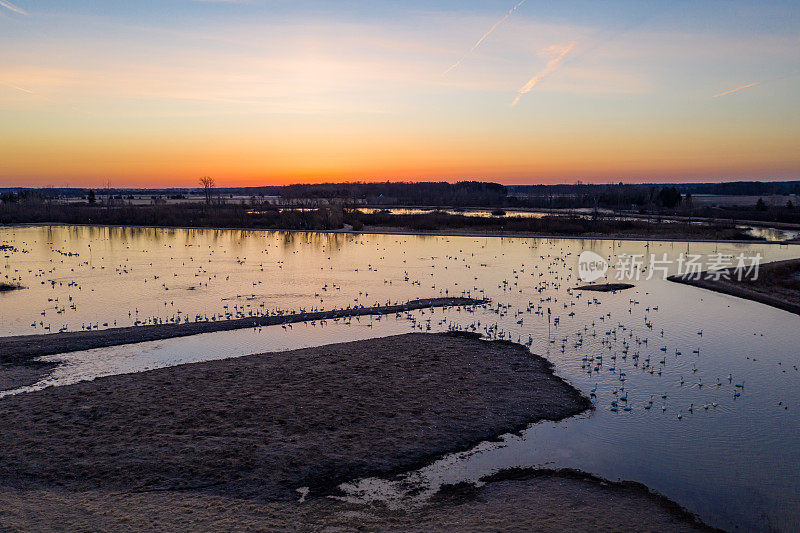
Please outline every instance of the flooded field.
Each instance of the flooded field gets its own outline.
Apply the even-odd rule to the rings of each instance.
[[[39,384],[4,395],[94,378],[192,362],[418,331],[467,330],[523,343],[555,364],[556,372],[595,400],[595,410],[562,422],[533,424],[524,433],[447,457],[397,480],[363,479],[346,486],[351,499],[379,499],[398,506],[415,505],[445,483],[476,479],[509,466],[576,468],[608,478],[636,480],[680,503],[712,525],[725,528],[793,530],[800,521],[800,473],[796,458],[800,448],[800,355],[797,345],[800,317],[765,305],[662,280],[662,274],[640,269],[634,288],[616,293],[577,292],[577,256],[589,249],[610,261],[609,281],[614,281],[614,267],[624,253],[677,260],[680,254],[759,254],[767,261],[800,257],[800,245],[730,244],[561,239],[492,238],[150,229],[57,226],[0,228],[0,281],[21,284],[27,288],[0,294],[0,336],[254,316],[268,313],[390,303],[440,296],[488,297],[491,303],[472,310],[453,308],[224,332],[47,357],[66,362]]]
[[[641,220],[669,223],[677,223],[678,219],[668,217],[625,215],[619,215],[607,210],[602,210],[594,214],[592,209],[581,208],[570,210],[521,210],[511,209],[495,211],[491,210],[470,208],[457,210],[453,209],[446,209],[438,211],[451,215],[486,218],[502,216],[521,218],[565,217],[578,217],[588,219],[598,216],[605,219],[624,220],[630,221]],[[737,227],[751,237],[769,242],[782,242],[797,239],[800,235],[800,230],[748,225],[738,225]],[[396,215],[411,215],[430,214],[437,211],[431,208],[360,208],[359,210],[366,213],[373,213],[383,211]],[[702,224],[702,221],[691,221],[690,224]]]

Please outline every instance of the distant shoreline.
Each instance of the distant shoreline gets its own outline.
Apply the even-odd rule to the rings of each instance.
[[[745,244],[793,245],[800,244],[799,240],[783,241],[771,241],[756,239],[737,240],[723,239],[706,239],[686,237],[678,238],[638,236],[603,235],[576,235],[544,234],[521,232],[502,232],[494,231],[480,232],[436,230],[426,231],[396,229],[386,230],[367,228],[358,231],[350,229],[318,230],[267,228],[225,227],[201,226],[178,226],[91,224],[65,223],[52,223],[38,222],[36,223],[22,223],[0,224],[0,228],[57,226],[64,227],[132,228],[174,230],[201,230],[224,231],[265,232],[345,234],[366,235],[427,236],[493,238],[518,238],[566,240],[604,240],[642,242],[683,242],[706,243]]]
[[[616,211],[600,210],[600,218],[634,218],[639,220],[648,221],[663,219],[674,220],[682,222],[725,223],[729,222],[731,218],[659,214],[644,214],[624,210]],[[552,216],[587,215],[586,211],[592,211],[588,208],[541,208],[519,207],[502,208],[508,212],[532,213]],[[438,210],[448,210],[468,212],[491,211],[493,207],[451,207],[416,205],[399,206],[367,205],[359,206],[355,209],[416,209],[433,211]],[[800,224],[788,222],[777,222],[742,219],[736,221],[736,225],[745,225],[766,228],[772,228],[794,230],[800,230]]]
[[[727,269],[730,280],[721,279],[717,280],[707,279],[707,272],[701,273],[696,279],[686,275],[674,275],[666,278],[670,281],[700,288],[757,302],[800,315],[800,288],[793,288],[789,285],[800,285],[800,280],[793,282],[791,278],[795,276],[795,281],[800,271],[800,258],[767,263],[760,265],[759,279],[755,281],[733,281],[737,274],[735,269]]]

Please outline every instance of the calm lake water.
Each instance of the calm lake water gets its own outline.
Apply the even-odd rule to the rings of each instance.
[[[491,298],[491,304],[475,309],[422,310],[399,315],[224,332],[49,357],[66,362],[42,383],[15,393],[97,377],[211,359],[417,331],[440,331],[455,327],[522,342],[554,363],[558,374],[588,395],[594,389],[597,409],[566,421],[534,424],[520,435],[447,457],[398,480],[361,479],[347,486],[352,499],[382,499],[395,506],[418,503],[444,483],[473,480],[508,466],[572,467],[612,479],[634,479],[680,503],[711,524],[729,529],[794,530],[800,522],[800,343],[800,316],[752,302],[668,282],[644,270],[634,289],[616,293],[575,292],[578,254],[591,249],[615,265],[622,254],[654,254],[674,259],[683,254],[761,254],[765,261],[800,257],[800,246],[769,244],[723,244],[564,239],[528,239],[111,228],[58,226],[0,228],[0,280],[20,282],[29,288],[0,295],[0,336],[161,322],[234,317],[271,311],[368,305],[444,295],[468,295]]]

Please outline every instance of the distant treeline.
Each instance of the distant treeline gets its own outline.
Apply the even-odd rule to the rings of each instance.
[[[598,196],[618,194],[635,196],[637,194],[641,195],[654,188],[674,188],[683,195],[688,194],[696,195],[700,194],[729,196],[742,195],[755,196],[800,194],[800,181],[773,182],[751,181],[739,181],[737,182],[701,183],[630,184],[625,184],[621,182],[616,184],[581,184],[531,185],[521,185],[507,186],[510,194],[546,196],[553,195],[579,196],[584,195]]]
[[[756,196],[800,194],[800,181],[776,182],[767,182],[745,181],[743,182],[732,182],[708,184],[709,183],[689,184],[683,184],[678,189],[685,193],[721,195],[743,195]]]
[[[508,193],[505,186],[489,182],[464,181],[455,183],[441,182],[406,182],[299,184],[283,186],[228,188],[214,188],[215,197],[243,196],[252,197],[278,197],[286,199],[333,199],[391,205],[441,205],[471,207],[502,206]],[[18,195],[28,195],[35,194],[41,197],[58,198],[87,198],[91,191],[99,197],[110,196],[114,198],[125,199],[132,195],[150,197],[181,198],[189,194],[202,195],[201,189],[105,189],[101,190],[83,189],[49,189],[0,189],[0,199],[13,200]]]
[[[333,205],[349,208],[367,205],[378,206],[416,206],[460,208],[477,207],[496,209],[519,208],[542,209],[607,209],[648,214],[654,213],[718,218],[764,220],[787,222],[800,222],[800,208],[790,200],[777,204],[762,200],[745,207],[725,206],[717,207],[695,204],[693,196],[704,194],[762,196],[800,194],[800,182],[740,182],[709,184],[705,183],[665,185],[641,184],[590,184],[505,186],[490,182],[465,181],[456,183],[438,182],[420,182],[340,183],[234,188],[215,188],[204,200],[218,205],[246,201],[252,206],[265,206],[269,204],[298,205],[315,208]],[[0,203],[4,205],[29,202],[60,202],[67,198],[86,200],[86,204],[118,207],[143,198],[156,204],[170,199],[170,205],[200,201],[203,192],[199,189],[0,189]]]
[[[680,194],[738,195],[759,196],[800,194],[800,181],[746,181],[711,183],[617,184],[592,184],[518,185],[504,186],[494,182],[463,181],[454,183],[442,182],[358,182],[249,187],[219,187],[215,189],[216,194],[227,196],[268,196],[288,198],[353,198],[357,199],[384,198],[394,198],[399,201],[424,203],[425,200],[451,204],[455,201],[471,201],[477,198],[516,196],[586,196],[607,198],[626,197],[644,199],[652,195],[652,189],[675,188]],[[202,194],[200,187],[186,188],[124,188],[94,189],[98,195],[126,195],[176,197]],[[28,194],[34,191],[41,196],[55,198],[59,197],[74,198],[87,196],[90,188],[44,188],[36,189],[21,187],[0,188],[0,198],[12,194]]]
[[[684,199],[676,186],[634,185],[620,184],[616,185],[564,185],[542,186],[519,186],[509,187],[510,196],[507,201],[508,207],[550,208],[556,209],[573,208],[609,208],[625,210],[655,207],[672,209],[681,205]]]
[[[230,189],[226,188],[214,189],[213,195],[217,203],[225,202],[232,197],[247,197],[258,200],[268,197],[280,197],[290,205],[294,199],[311,206],[319,199],[347,205],[426,206],[455,207],[541,207],[564,208],[591,207],[612,207],[625,209],[649,205],[672,208],[681,204],[682,196],[675,186],[654,186],[620,185],[506,187],[497,183],[483,182],[423,182],[419,183],[388,182],[384,183],[359,183],[292,185],[279,187]],[[160,191],[102,190],[87,189],[71,191],[81,193],[76,197],[85,199],[88,203],[103,202],[107,198],[124,201],[137,196],[141,198],[185,200],[190,192],[199,195],[199,191],[164,190]],[[9,202],[60,197],[51,189],[31,189],[1,193],[0,200]],[[516,194],[509,194],[510,188]]]
[[[280,195],[286,198],[334,198],[358,200],[366,200],[367,203],[393,205],[440,205],[469,207],[503,206],[508,193],[504,185],[488,182],[464,181],[455,183],[439,182],[415,182],[352,183],[334,184],[291,185],[282,188]]]

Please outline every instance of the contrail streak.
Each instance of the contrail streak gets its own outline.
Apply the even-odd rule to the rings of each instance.
[[[7,86],[20,91],[30,94],[35,94],[34,92],[26,89],[19,86],[8,83],[3,83],[3,85]]]
[[[548,61],[544,69],[538,73],[533,77],[519,90],[517,95],[511,105],[513,107],[518,103],[522,95],[530,92],[537,83],[554,72],[559,69],[564,59],[570,51],[572,51],[577,45],[577,41],[573,41],[566,45],[558,56]]]
[[[732,90],[727,91],[714,95],[713,98],[721,97],[722,96],[737,92],[741,90],[759,85],[760,85],[761,82],[756,82],[746,85],[742,86]]]
[[[23,15],[28,15],[28,13],[24,10],[16,6],[5,0],[0,0],[0,6],[4,7],[9,10],[18,14]]]
[[[515,5],[499,20],[460,58],[452,65],[441,74],[445,75],[452,70],[458,67],[466,58],[470,54],[502,23],[515,11],[528,0],[521,0]]]

